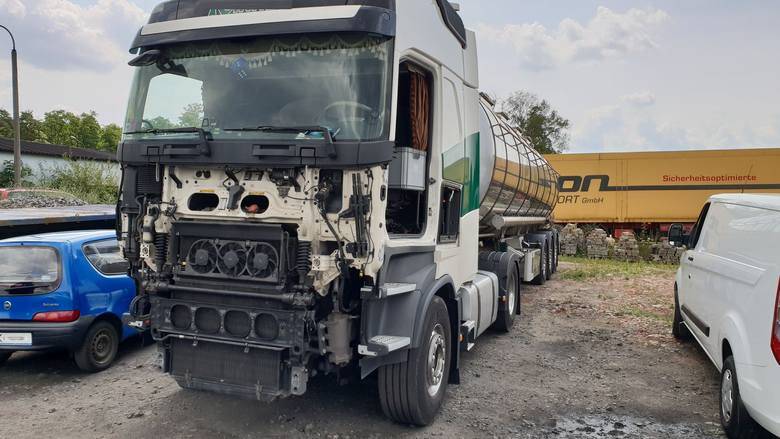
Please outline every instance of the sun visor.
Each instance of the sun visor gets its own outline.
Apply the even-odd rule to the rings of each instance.
[[[181,4],[175,1],[161,4],[153,11],[150,23],[141,28],[133,42],[130,51],[134,53],[140,48],[169,44],[217,39],[293,34],[319,33],[358,32],[395,37],[396,27],[396,18],[394,10],[376,6],[353,5],[341,0],[337,6],[323,6],[270,9],[254,8],[232,8],[228,6],[247,6],[251,4],[245,1],[195,2],[198,9],[190,14],[206,12],[206,14],[168,20],[159,20],[173,15],[182,17]],[[209,3],[220,7],[208,8]],[[253,1],[254,6],[264,2]]]

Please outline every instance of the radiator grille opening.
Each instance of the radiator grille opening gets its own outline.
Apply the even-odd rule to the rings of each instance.
[[[195,324],[198,330],[207,334],[214,334],[218,332],[221,326],[221,318],[220,314],[216,309],[210,308],[200,308],[196,310],[195,317]]]
[[[258,338],[265,340],[273,340],[277,338],[279,330],[278,323],[276,319],[273,315],[264,313],[257,316],[255,320],[255,332]]]
[[[250,335],[251,328],[251,321],[250,317],[247,313],[239,311],[230,311],[225,314],[225,330],[230,334],[234,336],[244,338]]]
[[[190,328],[192,320],[192,312],[190,308],[186,306],[182,305],[176,305],[171,308],[170,316],[172,325],[177,329],[182,330],[186,330]]]

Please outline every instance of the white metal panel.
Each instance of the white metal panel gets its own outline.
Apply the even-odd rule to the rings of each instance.
[[[277,9],[236,14],[217,15],[182,19],[148,24],[142,27],[140,35],[148,35],[189,30],[258,24],[277,23],[313,20],[343,19],[355,17],[361,6],[326,6],[324,7],[315,7],[284,9]]]
[[[423,53],[433,58],[441,65],[447,66],[459,77],[463,78],[463,48],[455,37],[446,26],[437,5],[434,0],[396,0],[397,21],[396,42],[396,51],[399,55],[412,49]]]

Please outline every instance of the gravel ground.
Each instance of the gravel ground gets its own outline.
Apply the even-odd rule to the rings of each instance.
[[[0,209],[31,208],[41,208],[67,206],[81,206],[86,205],[86,203],[72,196],[58,194],[54,193],[50,194],[18,193],[13,193],[7,200],[0,200]]]
[[[523,298],[523,318],[509,335],[486,333],[472,351],[463,354],[462,385],[450,386],[443,410],[432,426],[420,429],[393,424],[382,417],[374,380],[338,388],[330,379],[314,379],[306,396],[266,404],[181,389],[155,366],[156,348],[142,347],[138,339],[125,343],[119,361],[111,370],[95,375],[80,374],[64,354],[16,354],[0,372],[0,413],[2,437],[39,438],[43,432],[61,437],[185,437],[245,438],[252,437],[312,437],[343,438],[397,436],[417,437],[626,438],[699,438],[722,437],[718,419],[718,375],[701,350],[692,344],[679,344],[668,335],[672,298],[673,276],[671,272],[627,279],[613,277],[583,281],[555,280],[542,287],[526,287]],[[562,264],[562,271],[572,265]]]

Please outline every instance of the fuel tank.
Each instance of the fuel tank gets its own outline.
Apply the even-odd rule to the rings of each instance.
[[[549,219],[557,201],[558,191],[557,185],[558,174],[542,156],[532,148],[529,141],[516,129],[510,126],[506,116],[496,111],[493,102],[483,95],[480,101],[480,217],[482,225],[496,227],[495,217],[510,219],[523,218]]]

